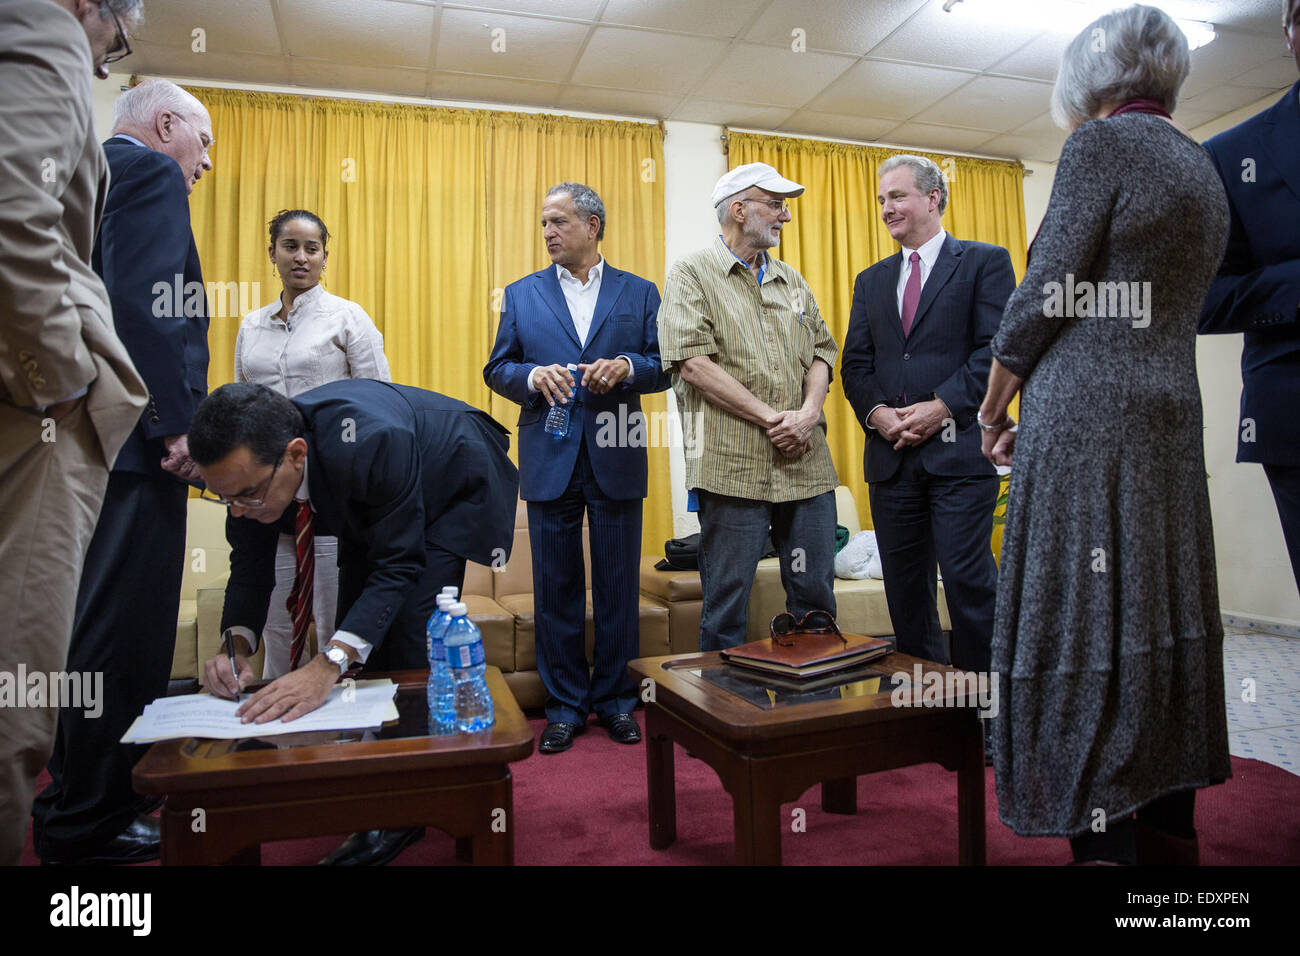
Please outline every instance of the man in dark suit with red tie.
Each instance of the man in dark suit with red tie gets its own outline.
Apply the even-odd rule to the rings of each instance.
[[[205,684],[213,693],[227,697],[255,678],[246,658],[255,651],[275,584],[275,557],[282,525],[298,532],[300,560],[293,592],[308,616],[295,622],[295,642],[304,636],[311,606],[311,537],[317,533],[339,537],[338,627],[322,653],[307,652],[301,665],[248,698],[237,713],[247,721],[291,720],[320,707],[343,671],[360,663],[363,673],[427,668],[425,626],[443,585],[462,586],[467,559],[487,565],[510,555],[519,474],[508,458],[509,434],[490,416],[462,402],[430,391],[364,379],[343,379],[289,398],[258,384],[240,383],[221,386],[197,409],[190,435],[190,449],[210,495],[230,508],[226,535],[233,549],[221,625],[234,633],[238,683],[224,653],[205,662]],[[338,865],[385,864],[424,833],[418,829],[357,832],[323,862]]]
[[[959,668],[988,672],[997,572],[990,542],[998,482],[994,468],[982,455],[977,413],[987,383],[991,342],[1016,281],[1006,249],[983,243],[956,240],[942,229],[941,218],[949,193],[940,167],[921,156],[898,155],[881,165],[878,196],[884,223],[903,250],[861,272],[856,279],[841,371],[845,391],[867,435],[864,465],[889,609],[900,651],[943,663],[948,663],[937,612],[936,563],[941,571],[952,624],[951,663]]]

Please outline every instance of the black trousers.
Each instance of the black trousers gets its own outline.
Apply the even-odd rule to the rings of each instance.
[[[1136,861],[1136,821],[1183,839],[1195,838],[1194,817],[1195,788],[1160,797],[1139,809],[1134,817],[1108,820],[1106,830],[1102,832],[1089,831],[1070,839],[1071,848],[1076,862],[1093,861],[1106,861],[1133,865]]]
[[[1263,465],[1274,495],[1280,517],[1283,532],[1298,590],[1300,590],[1300,466]]]
[[[145,706],[166,693],[174,653],[181,584],[185,561],[187,486],[171,478],[114,471],[109,476],[106,497],[87,554],[77,596],[74,623],[66,669],[70,672],[103,673],[102,714],[89,717],[83,707],[60,710],[56,742],[48,767],[52,781],[33,803],[37,854],[43,857],[76,856],[115,836],[129,824],[142,804],[131,785],[131,770],[146,748],[118,741]]]
[[[426,627],[428,620],[437,609],[436,599],[444,586],[453,585],[463,589],[466,559],[443,549],[437,545],[426,542],[426,565],[420,579],[399,610],[382,642],[371,651],[361,673],[371,674],[411,669],[428,669]],[[347,613],[364,588],[370,569],[363,554],[355,551],[343,538],[339,540],[339,590],[335,626],[342,628]]]
[[[937,611],[936,563],[941,572],[952,628],[952,666],[987,673],[991,665],[991,638],[996,598],[997,568],[991,549],[992,520],[999,484],[997,476],[946,477],[932,475],[925,470],[918,449],[907,449],[895,474],[889,480],[869,484],[872,519],[880,553],[887,601],[900,652],[941,663],[948,663]]]

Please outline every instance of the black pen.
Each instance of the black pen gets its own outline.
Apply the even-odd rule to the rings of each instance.
[[[229,628],[223,631],[222,639],[226,650],[236,684],[235,700],[237,703],[242,702],[238,688],[238,675],[235,656],[233,649],[233,631]]]

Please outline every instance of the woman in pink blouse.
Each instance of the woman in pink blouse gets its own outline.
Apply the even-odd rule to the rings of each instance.
[[[269,256],[282,281],[282,292],[274,302],[247,315],[242,321],[235,346],[234,381],[260,383],[290,397],[342,378],[369,378],[391,382],[381,334],[360,305],[329,293],[319,284],[327,263],[329,231],[319,217],[307,210],[282,210],[271,220]],[[263,634],[265,643],[264,678],[273,679],[289,671],[291,624],[285,605],[295,576],[295,555],[292,535],[282,534],[277,555],[276,585]],[[318,644],[322,645],[333,635],[338,586],[336,537],[316,535],[313,610]]]

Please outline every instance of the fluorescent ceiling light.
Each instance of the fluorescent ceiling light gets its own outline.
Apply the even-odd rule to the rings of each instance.
[[[944,9],[959,16],[978,19],[986,23],[1002,22],[1007,24],[1026,25],[1051,32],[1075,34],[1102,15],[1123,6],[1123,0],[943,0]],[[1213,24],[1173,17],[1187,39],[1190,49],[1194,50],[1211,42],[1216,36]],[[1163,9],[1166,5],[1148,0],[1149,4]]]

